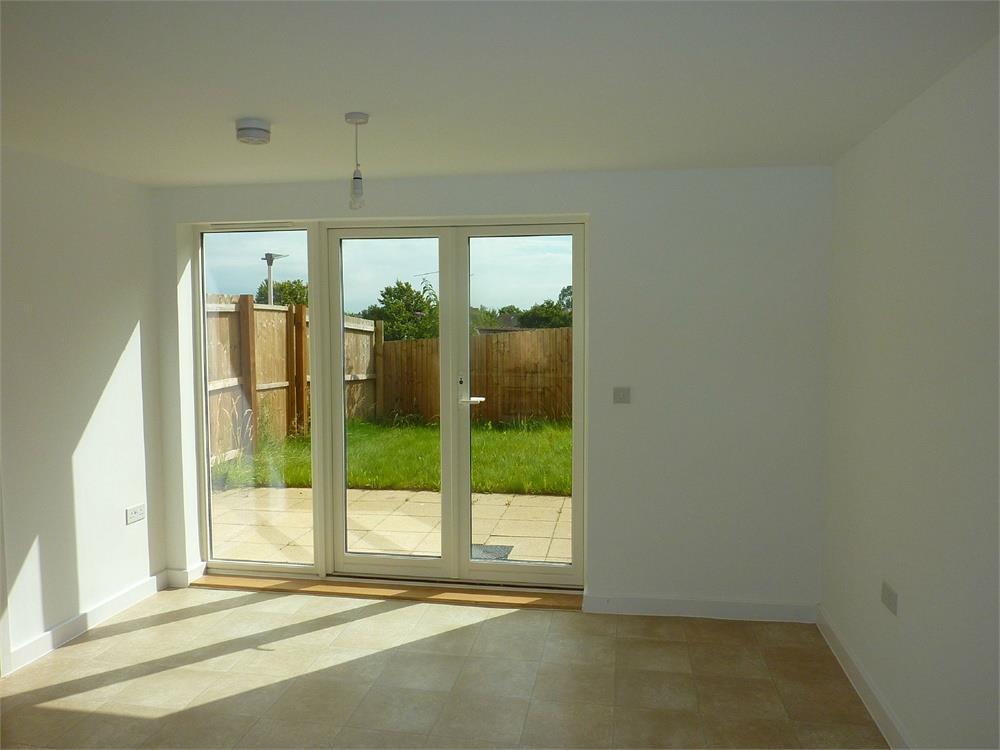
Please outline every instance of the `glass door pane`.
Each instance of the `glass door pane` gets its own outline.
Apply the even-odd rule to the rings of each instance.
[[[572,562],[573,464],[573,235],[469,237],[469,335],[468,364],[470,376],[469,407],[471,454],[471,560],[565,566]]]
[[[213,232],[202,234],[204,309],[207,439],[208,445],[210,558],[223,560],[312,565],[314,560],[309,381],[308,243],[306,230]]]
[[[341,283],[343,310],[344,435],[346,456],[345,549],[350,553],[372,556],[405,556],[413,558],[441,558],[442,550],[440,360],[439,335],[439,240],[435,237],[341,239]]]

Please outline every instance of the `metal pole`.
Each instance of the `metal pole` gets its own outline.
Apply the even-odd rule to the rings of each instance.
[[[274,305],[273,290],[273,280],[272,275],[273,261],[273,257],[268,254],[267,263],[267,275],[268,297],[268,305]]]

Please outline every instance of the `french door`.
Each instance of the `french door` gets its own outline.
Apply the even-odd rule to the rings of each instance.
[[[328,573],[547,585],[583,584],[583,417],[584,233],[582,224],[507,224],[503,225],[328,228],[321,250],[329,301],[327,309],[329,405],[325,445],[329,445],[326,539]]]

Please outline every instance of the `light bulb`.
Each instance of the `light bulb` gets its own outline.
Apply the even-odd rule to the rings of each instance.
[[[351,184],[350,209],[355,210],[363,208],[365,204],[363,188],[363,180],[360,167],[356,165]]]

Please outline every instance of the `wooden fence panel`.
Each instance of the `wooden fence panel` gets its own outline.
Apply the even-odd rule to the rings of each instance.
[[[308,308],[256,305],[249,295],[242,296],[238,304],[209,304],[206,308],[209,444],[213,463],[252,449],[252,441],[263,428],[279,439],[296,429],[308,429],[310,394]],[[505,422],[521,419],[567,419],[572,415],[572,329],[560,328],[517,331],[476,335],[470,339],[471,395],[485,396],[486,402],[473,408],[473,419]],[[383,341],[381,323],[350,317],[345,319],[345,408],[348,419],[385,420],[411,416],[432,423],[440,420],[439,339]]]

